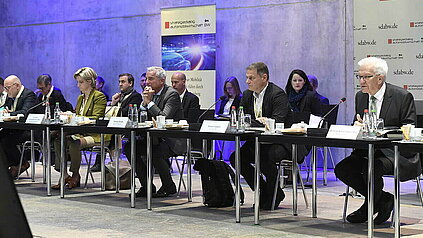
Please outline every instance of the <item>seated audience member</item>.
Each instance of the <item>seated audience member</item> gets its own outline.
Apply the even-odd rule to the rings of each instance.
[[[55,108],[56,103],[59,103],[59,108],[60,106],[61,111],[65,112],[66,111],[71,111],[72,109],[69,110],[68,105],[68,104],[65,99],[61,92],[61,90],[57,88],[52,85],[52,80],[51,76],[47,74],[42,74],[44,75],[40,75],[37,79],[37,88],[39,89],[40,93],[37,99],[37,103],[43,102],[44,101],[48,99],[49,105],[50,103],[51,113],[53,113],[53,109]],[[45,109],[45,103],[36,108],[35,110],[39,113],[44,113]]]
[[[7,93],[4,89],[4,79],[0,77],[0,107],[4,107],[3,106],[6,101],[7,97]]]
[[[190,92],[186,89],[186,76],[184,73],[180,72],[176,72],[171,76],[171,80],[172,86],[178,93],[182,104],[183,116],[184,119],[188,119],[188,112],[193,109],[199,110],[200,108],[199,102],[199,98],[194,94]]]
[[[129,106],[130,104],[135,105],[141,105],[142,100],[142,96],[134,89],[134,79],[133,75],[128,73],[124,73],[119,75],[119,88],[120,92],[113,95],[112,98],[111,106],[116,106],[118,109],[115,115],[111,115],[113,116],[128,117]],[[91,169],[92,172],[101,172],[101,157],[99,153],[97,153],[95,162]]]
[[[244,91],[240,104],[244,108],[244,112],[251,115],[253,127],[262,126],[266,123],[267,118],[272,118],[278,123],[285,123],[290,111],[288,105],[288,98],[285,92],[279,87],[273,83],[269,82],[269,71],[267,65],[261,62],[250,64],[246,69],[246,82],[248,86],[248,90]],[[261,146],[260,167],[263,175],[260,179],[260,207],[267,210],[271,209],[274,190],[278,173],[276,163],[285,158],[290,158],[290,152],[285,145],[274,145],[266,144]],[[254,168],[253,164],[255,160],[255,147],[253,141],[247,141],[241,148],[240,155],[241,159],[240,164],[241,170],[241,174],[252,190],[254,190]],[[278,186],[275,208],[278,208],[280,202],[284,199],[285,195],[282,189]],[[232,153],[230,157],[231,166],[235,167],[235,153]]]
[[[231,116],[230,115],[231,109],[233,105],[237,109],[238,109],[242,96],[239,84],[237,78],[233,76],[232,76],[228,78],[227,78],[224,83],[224,99],[221,101],[219,109],[216,114],[220,116],[227,117]]]
[[[4,111],[12,116],[16,116],[19,114],[27,115],[29,111],[36,103],[36,96],[33,91],[23,86],[19,78],[15,75],[9,75],[4,81],[4,88],[8,96],[4,105]],[[27,161],[23,161],[20,171],[18,171],[20,160],[20,153],[16,146],[30,139],[29,131],[17,130],[10,130],[4,129],[0,131],[0,158],[5,160],[8,165],[10,174],[14,177],[28,169],[30,165]]]
[[[146,85],[146,73],[143,73],[140,78],[140,84],[142,91],[143,91]]]
[[[99,75],[96,79],[95,87],[97,91],[101,92],[106,96],[106,100],[109,101],[109,95],[105,92],[104,88],[103,90],[105,84],[105,80],[100,76]]]
[[[309,80],[314,92],[315,92],[316,96],[319,100],[321,104],[329,105],[329,99],[321,95],[317,92],[318,84],[318,79],[313,75],[309,75],[307,76]]]
[[[78,97],[75,112],[76,110],[76,115],[86,117],[92,119],[97,119],[104,116],[106,105],[106,98],[104,94],[95,89],[97,74],[92,68],[84,67],[77,70],[74,74],[74,78],[77,82],[77,86],[82,94]],[[81,163],[81,149],[89,147],[100,143],[100,134],[96,134],[80,133],[81,134],[66,135],[65,144],[71,160],[70,170],[73,176],[69,176],[67,170],[65,172],[65,182],[67,188],[74,188],[80,186],[80,176],[79,171]],[[54,138],[55,155],[61,155],[60,135]],[[56,156],[55,168],[58,172],[60,169],[60,156]],[[54,189],[60,189],[60,183],[51,187]],[[66,155],[65,158],[69,158]]]
[[[294,112],[309,112],[314,115],[318,116],[321,115],[321,110],[320,103],[312,89],[311,85],[306,74],[302,70],[296,69],[291,72],[288,79],[287,83],[285,87],[285,90],[288,95],[289,101],[289,105],[290,109]]]
[[[143,100],[141,108],[148,111],[148,121],[157,116],[162,115],[169,119],[178,120],[182,118],[182,114],[181,101],[178,92],[171,87],[165,84],[166,80],[165,70],[162,67],[148,67],[146,75],[147,80],[145,89],[142,93]],[[161,188],[156,193],[156,189],[153,183],[153,197],[166,197],[176,193],[176,187],[172,179],[169,167],[169,157],[176,154],[183,154],[186,150],[185,141],[169,138],[160,138],[153,141],[152,158],[153,166],[159,174],[162,184]],[[145,197],[147,189],[147,179],[146,152],[146,142],[144,138],[136,141],[136,150],[137,154],[136,159],[136,172],[140,182],[141,186],[135,197]],[[130,143],[126,143],[124,149],[126,155],[131,161],[131,150]]]
[[[385,126],[392,127],[399,127],[405,124],[414,124],[416,121],[416,113],[413,95],[404,89],[393,85],[386,82],[388,67],[386,61],[375,57],[361,59],[358,63],[359,68],[357,77],[360,81],[361,91],[357,92],[355,98],[355,106],[356,120],[354,124],[358,126],[362,125],[363,112],[365,109],[376,110],[377,117],[384,119]],[[351,154],[336,165],[335,170],[336,176],[347,185],[351,187],[367,198],[360,208],[347,216],[347,220],[352,223],[362,223],[367,221],[368,217],[367,211],[368,197],[367,191],[368,177],[368,150],[355,149]],[[378,215],[374,220],[374,224],[380,224],[388,220],[393,209],[394,203],[394,198],[391,193],[383,191],[383,175],[393,175],[394,153],[392,149],[378,149],[374,151],[374,213]],[[400,172],[399,176],[401,181],[404,181],[416,178],[421,172],[420,162],[414,154],[401,152],[399,159]]]

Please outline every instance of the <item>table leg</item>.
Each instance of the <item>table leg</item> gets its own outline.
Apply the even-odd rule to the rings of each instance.
[[[240,138],[241,137],[237,136],[235,138],[236,145],[235,156],[235,167],[236,172],[235,181],[236,190],[235,191],[235,196],[236,202],[235,200],[236,208],[236,223],[240,223],[240,198]]]
[[[105,144],[104,139],[104,134],[101,134],[101,152],[100,150],[101,156],[101,191],[105,191],[105,167],[104,148]]]
[[[46,147],[46,138],[45,134],[46,132],[44,129],[42,132],[42,153],[43,157],[41,158],[43,158],[42,162],[43,172],[43,184],[46,184],[46,168],[47,170],[46,163],[46,156],[47,152]]]
[[[324,159],[323,166],[324,164],[323,180],[324,180],[323,185],[326,186],[327,186],[327,171],[328,167],[327,163],[328,155],[328,147],[323,147],[324,153]]]
[[[119,167],[120,150],[118,144],[118,137],[116,134],[115,139],[116,150],[115,163],[115,172],[116,176],[115,177],[115,181],[116,193],[119,193],[120,187]]]
[[[65,129],[61,128],[61,137],[60,135],[61,145],[60,170],[61,175],[60,180],[60,197],[63,198],[64,198],[64,192],[65,186],[64,182],[65,178],[64,179],[65,173],[66,166],[67,160],[65,154],[65,149],[66,151],[65,144],[65,137],[64,130]]]
[[[254,192],[254,224],[257,225],[259,224],[259,211],[260,205],[259,207],[260,201],[260,144],[257,136],[255,139],[255,173]]]
[[[186,141],[187,143],[187,178],[188,196],[188,202],[192,202],[192,180],[191,175],[192,177],[191,170],[191,166],[192,168],[191,161],[191,143],[191,139],[189,138],[188,137]]]
[[[136,159],[136,144],[135,131],[133,130],[131,130],[131,208],[135,208],[135,177]],[[151,183],[150,185],[150,202],[151,200]]]
[[[373,219],[374,203],[374,151],[374,145],[369,143],[368,148],[368,237],[373,237],[373,233],[374,223]]]
[[[147,209],[149,210],[153,209],[151,208],[152,192],[152,150],[151,137],[150,132],[147,132]]]
[[[314,146],[312,148],[312,158],[313,162],[312,167],[313,165],[312,172],[312,216],[313,218],[317,218],[317,162],[316,153],[317,148],[318,147]]]
[[[298,215],[297,208],[298,208],[297,203],[297,146],[296,144],[292,144],[292,172],[293,190],[293,215],[296,216]]]
[[[34,141],[34,130],[32,130],[30,131],[31,143],[31,151],[30,149],[31,155],[31,165],[32,167],[31,172],[31,176],[32,182],[35,182],[35,158]]]
[[[399,171],[399,154],[398,147],[396,144],[394,148],[395,153],[394,164],[394,172],[395,186],[394,201],[395,199],[394,207],[395,205],[394,212],[394,220],[395,238],[399,238],[400,236],[400,190]]]
[[[46,155],[47,153],[46,162],[46,169],[47,169],[46,173],[47,191],[47,196],[51,196],[51,144],[50,146],[51,140],[50,129],[47,125],[46,130]]]

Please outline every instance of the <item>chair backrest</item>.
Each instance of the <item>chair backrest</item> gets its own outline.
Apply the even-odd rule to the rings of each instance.
[[[326,118],[327,123],[328,121],[328,126],[333,125],[331,124],[336,124],[338,112],[338,108],[340,107],[336,107]],[[324,115],[330,111],[330,110],[336,106],[336,104],[332,104],[328,105],[322,104],[321,107],[322,111],[322,115]]]
[[[292,115],[292,123],[297,123],[304,122],[308,124],[310,119],[310,112],[292,112],[291,117]]]

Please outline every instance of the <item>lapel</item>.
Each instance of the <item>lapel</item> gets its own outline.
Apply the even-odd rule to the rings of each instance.
[[[392,94],[390,89],[390,85],[386,83],[386,89],[383,100],[381,108],[380,115],[379,117],[382,118],[386,119],[387,114],[390,107],[390,105],[392,101]]]
[[[82,115],[85,115],[83,116],[87,115],[87,112],[90,107],[90,106],[92,103],[95,92],[95,90],[92,90],[85,105]]]
[[[161,93],[158,98],[156,103],[159,108],[163,108],[161,104],[164,102],[165,95],[167,91],[167,89],[168,89],[166,84],[165,84]]]
[[[357,107],[357,111],[356,113],[360,114],[361,118],[362,117],[364,113],[364,109],[368,109],[368,104],[369,98],[367,93],[357,92],[361,94],[361,97],[358,97]],[[355,122],[355,118],[354,116],[354,120]]]
[[[186,91],[182,99],[182,106],[183,108],[185,104],[186,106],[186,103],[188,91]]]
[[[267,117],[267,109],[268,109],[267,105],[271,105],[271,103],[269,102],[271,99],[271,92],[270,92],[273,86],[272,83],[269,82],[268,87],[266,89],[265,94],[263,99],[262,108],[262,117]]]

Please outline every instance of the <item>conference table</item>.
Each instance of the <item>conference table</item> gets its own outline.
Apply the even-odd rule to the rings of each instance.
[[[147,132],[147,181],[152,181],[152,138],[182,138],[187,140],[187,162],[188,174],[187,179],[188,197],[188,201],[192,202],[191,169],[191,140],[216,140],[235,141],[235,188],[236,222],[238,223],[241,221],[240,216],[241,211],[240,204],[240,153],[241,141],[254,140],[258,132],[251,131],[243,132],[228,132],[224,133],[210,132],[201,132],[197,130],[177,130],[155,129],[149,129]],[[152,187],[151,183],[147,183],[147,209],[151,211]]]
[[[392,143],[394,144],[394,152],[395,156],[394,163],[394,182],[395,186],[394,201],[394,221],[395,237],[400,237],[400,196],[399,165],[399,159],[400,151],[423,153],[423,143],[421,142],[396,141]]]
[[[297,177],[295,176],[297,172],[297,145],[312,145],[313,164],[312,201],[312,217],[317,218],[317,194],[316,171],[316,148],[325,146],[332,147],[350,148],[359,149],[364,149],[368,150],[368,203],[368,237],[373,237],[374,221],[373,223],[374,199],[374,150],[377,149],[394,147],[392,143],[393,139],[382,138],[368,139],[359,139],[355,140],[349,139],[335,139],[323,137],[300,135],[267,134],[261,134],[256,137],[255,144],[255,175],[256,173],[254,200],[256,204],[259,204],[260,193],[259,173],[260,175],[260,144],[264,143],[283,144],[292,144],[292,152],[293,196],[293,214],[294,216],[298,215],[297,208]],[[259,210],[258,206],[255,206],[254,217],[254,223],[259,225]],[[395,226],[399,226],[398,222]]]

